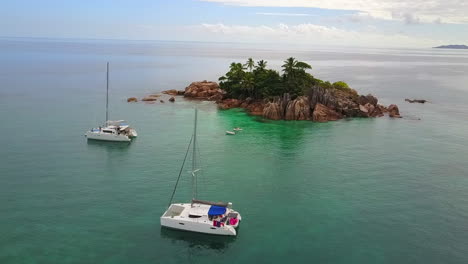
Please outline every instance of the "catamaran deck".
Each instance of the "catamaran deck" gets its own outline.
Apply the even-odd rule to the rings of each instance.
[[[219,206],[193,203],[195,204],[187,203],[181,203],[179,204],[172,204],[161,218],[161,225],[166,227],[183,230],[205,233],[223,235],[236,235],[236,231],[235,228],[237,228],[241,219],[241,215],[229,208]]]

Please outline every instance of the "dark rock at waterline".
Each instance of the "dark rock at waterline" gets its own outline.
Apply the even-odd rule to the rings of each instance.
[[[287,120],[310,120],[311,114],[311,112],[310,105],[308,97],[304,96],[301,96],[293,100],[288,101],[288,102],[286,106],[284,119]]]
[[[312,115],[312,120],[318,122],[320,122],[335,121],[340,119],[344,117],[339,113],[335,111],[320,103],[317,103],[314,108]]]
[[[427,100],[423,99],[405,99],[406,102],[413,103],[419,103],[423,104],[427,102]]]
[[[195,99],[198,99],[214,101],[218,101],[222,99],[224,94],[224,91],[220,89],[219,85],[215,82],[211,82],[204,80],[205,81],[197,82],[192,82],[189,86],[185,88],[184,95],[184,97]]]
[[[378,102],[378,99],[372,95],[370,94],[369,94],[366,96],[362,95],[358,97],[357,102],[357,103],[361,105],[372,104],[370,105],[376,106]]]
[[[170,89],[172,90],[168,90],[161,92],[164,94],[175,96],[178,95],[179,91],[178,91],[174,89]]]
[[[397,105],[393,104],[391,104],[388,108],[388,112],[390,117],[395,118],[401,118],[399,111],[399,109]]]
[[[157,101],[157,98],[156,97],[148,96],[143,98],[142,97],[141,101],[149,102],[153,101]]]
[[[257,101],[256,102],[252,102],[245,107],[246,110],[252,115],[259,116],[263,116],[264,106],[265,106],[263,102]]]
[[[382,113],[388,113],[388,108],[382,105],[378,104],[377,106]]]
[[[368,106],[366,104],[366,107],[368,107],[369,111],[369,116],[372,117],[380,117],[384,116],[384,114],[382,110],[379,106],[379,105],[374,106],[372,105]]]
[[[284,111],[282,107],[282,101],[280,97],[275,97],[272,101],[268,101],[265,105],[263,111],[263,117],[268,119],[275,120],[280,120],[284,118]]]
[[[292,100],[289,94],[285,93],[282,97],[275,97],[271,100],[269,100],[264,104],[262,117],[274,120],[311,120],[311,110],[310,105],[309,98],[305,96],[300,96]],[[261,109],[259,102],[256,102],[252,108],[257,108],[256,113]],[[248,104],[252,106],[252,103]],[[248,109],[250,107],[245,107]]]
[[[170,97],[172,98],[169,98],[170,103],[171,102],[175,102],[175,98],[174,97]]]
[[[244,100],[232,99],[225,99],[217,102],[220,109],[227,109],[240,107],[245,109],[250,113],[254,115],[260,115],[267,119],[276,120],[311,120],[320,122],[337,120],[346,117],[356,117],[371,118],[384,116],[384,113],[388,113],[392,117],[401,117],[397,106],[393,105],[390,112],[385,106],[378,104],[378,99],[372,95],[360,96],[353,90],[346,91],[320,87],[312,87],[306,96],[302,96],[292,99],[289,94],[285,94],[281,97],[277,96],[268,100],[252,100],[250,97]],[[316,108],[319,103],[321,105]],[[314,116],[315,110],[317,112]]]
[[[359,105],[359,111],[360,111],[358,115],[360,117],[379,117],[383,116],[383,112],[379,105],[374,105],[370,103],[366,103],[365,105]]]
[[[242,101],[237,99],[225,99],[227,100],[222,100],[222,101],[218,103],[218,107],[225,110],[227,109],[236,108],[240,107],[242,103]]]

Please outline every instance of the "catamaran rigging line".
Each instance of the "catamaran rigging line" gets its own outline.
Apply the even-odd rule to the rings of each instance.
[[[184,157],[184,159],[181,167],[179,173],[174,189],[169,202],[168,206],[170,206],[172,202],[174,196],[180,179],[185,163],[193,140],[193,136],[192,136],[188,145],[186,153]]]
[[[106,81],[106,117],[105,121],[106,119],[106,125],[109,120],[108,115],[108,107],[109,99],[108,101],[109,89],[109,62],[107,62],[107,66]]]

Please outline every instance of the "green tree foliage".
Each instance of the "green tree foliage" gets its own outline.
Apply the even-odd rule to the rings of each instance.
[[[251,72],[255,65],[255,63],[253,59],[251,58],[249,58],[246,63],[245,66],[248,70],[249,68],[250,73]]]
[[[231,63],[230,67],[230,71],[223,76],[219,78],[221,89],[225,90],[228,97],[240,99],[244,99],[249,97],[255,99],[260,99],[283,94],[284,90],[282,84],[282,79],[278,72],[270,69],[266,69],[267,62],[263,60],[259,61],[255,67],[255,61],[249,59],[246,64],[243,65],[239,63]]]
[[[256,67],[257,70],[265,70],[267,65],[267,62],[263,60],[259,60],[261,61],[257,62],[257,66]]]
[[[291,57],[286,60],[282,66],[284,75],[283,73],[284,84],[287,90],[293,97],[303,95],[305,91],[313,85],[315,80],[312,75],[306,72],[306,70],[313,68],[308,64],[304,62],[298,61],[295,58]]]
[[[347,83],[346,83],[342,81],[338,81],[338,82],[333,83],[333,87],[336,89],[343,90],[351,89],[350,88]]]
[[[315,84],[320,87],[327,89],[334,89],[333,84],[332,84],[328,81],[324,81],[319,79],[315,79]]]
[[[339,81],[332,84],[333,88],[350,93],[354,95],[358,95],[358,94],[354,89],[350,88],[348,84],[342,81]]]
[[[230,71],[223,76],[219,78],[220,84],[220,88],[226,91],[228,96],[234,98],[238,98],[243,95],[244,90],[243,83],[246,74],[244,70],[244,66],[240,63],[236,63],[232,62],[230,66]]]
[[[289,93],[293,97],[304,95],[310,89],[314,86],[319,86],[328,89],[335,89],[354,92],[346,83],[341,81],[333,83],[314,78],[308,71],[312,68],[309,64],[297,60],[291,57],[284,61],[282,68],[283,75],[280,75],[277,70],[267,69],[267,62],[263,60],[256,62],[250,57],[245,64],[237,63],[231,63],[229,71],[223,76],[219,78],[220,86],[227,94],[228,98],[245,99],[249,97],[255,99],[262,99],[277,96],[281,96],[285,93]]]
[[[268,69],[258,68],[254,70],[255,86],[255,93],[253,98],[259,99],[282,95],[284,92],[284,88],[283,84],[282,79],[278,72],[274,70]]]

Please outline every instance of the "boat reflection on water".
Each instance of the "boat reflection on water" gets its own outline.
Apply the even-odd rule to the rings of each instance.
[[[220,253],[225,251],[234,240],[235,242],[236,236],[220,236],[212,235],[176,230],[162,227],[160,232],[161,238],[170,241],[174,243],[183,243],[191,249],[202,250],[206,250],[215,251]]]

